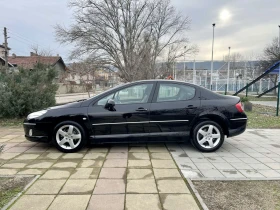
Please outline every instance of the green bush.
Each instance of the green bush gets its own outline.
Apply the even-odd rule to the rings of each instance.
[[[244,103],[249,101],[248,97],[242,97],[240,98],[241,102],[243,102]]]
[[[17,72],[9,73],[0,73],[0,118],[12,118],[23,117],[34,111],[36,111],[55,105],[55,96],[58,86],[54,84],[54,80],[56,76],[56,70],[52,67],[41,64],[37,64],[33,70],[21,69]]]

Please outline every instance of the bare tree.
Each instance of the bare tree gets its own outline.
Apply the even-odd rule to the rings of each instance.
[[[91,92],[93,85],[94,87],[94,76],[96,69],[97,71],[98,66],[93,62],[89,59],[87,59],[82,61],[73,63],[69,66],[69,70],[68,75],[70,78],[72,75],[76,75],[80,81],[84,89],[88,94],[89,98],[90,96],[90,90]]]
[[[42,49],[38,46],[40,45],[31,45],[31,47],[30,47],[33,53],[34,53],[39,56],[52,56],[52,54],[51,50],[46,49]]]
[[[262,72],[266,71],[271,66],[278,61],[280,61],[280,50],[278,44],[278,38],[274,38],[271,43],[264,48],[263,54],[260,59],[259,63],[259,67]],[[269,75],[269,77],[272,81],[274,84],[275,87],[277,83],[278,75],[276,74],[274,75]],[[274,94],[276,94],[276,88],[274,91]]]
[[[198,49],[196,45],[190,46],[192,47],[183,46],[179,43],[180,44],[174,44],[170,45],[168,49],[165,49],[165,53],[164,58],[166,58],[161,61],[163,62],[158,63],[154,68],[156,72],[157,77],[163,79],[168,77],[169,76],[173,75],[173,69],[176,68],[177,68],[176,61],[177,60],[185,56],[189,56],[197,53],[198,51]],[[177,74],[178,77],[182,76],[184,73],[183,69],[180,70],[176,70]]]
[[[72,53],[72,58],[83,55],[98,54],[100,60],[105,60],[118,69],[120,77],[125,81],[131,81],[139,79],[148,79],[157,77],[156,64],[159,57],[164,55],[164,51],[174,45],[188,46],[187,52],[190,52],[193,48],[186,37],[186,33],[190,28],[190,19],[183,16],[174,9],[169,0],[106,0],[102,1],[96,0],[72,0],[69,5],[74,9],[74,18],[75,22],[68,29],[59,25],[56,26],[56,34],[57,40],[61,43],[76,43],[76,48]]]

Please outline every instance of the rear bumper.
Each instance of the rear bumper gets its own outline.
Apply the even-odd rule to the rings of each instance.
[[[245,118],[239,118],[231,119],[230,121],[230,125],[228,135],[228,137],[232,137],[238,135],[242,133],[246,130],[247,121],[247,117],[243,117]]]
[[[24,121],[23,125],[25,136],[26,139],[33,142],[49,142],[51,138],[50,132],[48,130],[49,125],[48,127],[46,124],[38,123],[32,123]]]

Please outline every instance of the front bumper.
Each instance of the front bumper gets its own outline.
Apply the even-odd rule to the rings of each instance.
[[[33,142],[49,142],[51,138],[50,132],[48,130],[48,126],[45,125],[40,123],[32,123],[24,121],[23,125],[25,136],[26,139]]]

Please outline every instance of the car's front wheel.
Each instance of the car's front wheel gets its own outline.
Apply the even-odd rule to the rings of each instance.
[[[192,142],[195,147],[199,150],[205,152],[211,152],[215,151],[221,147],[224,141],[224,134],[223,130],[220,125],[213,121],[203,121],[205,122],[201,122],[196,125],[193,131]]]
[[[75,152],[81,149],[84,145],[86,141],[86,137],[85,132],[82,126],[75,122],[71,121],[66,121],[60,123],[55,127],[53,137],[53,141],[58,150],[68,153]]]

